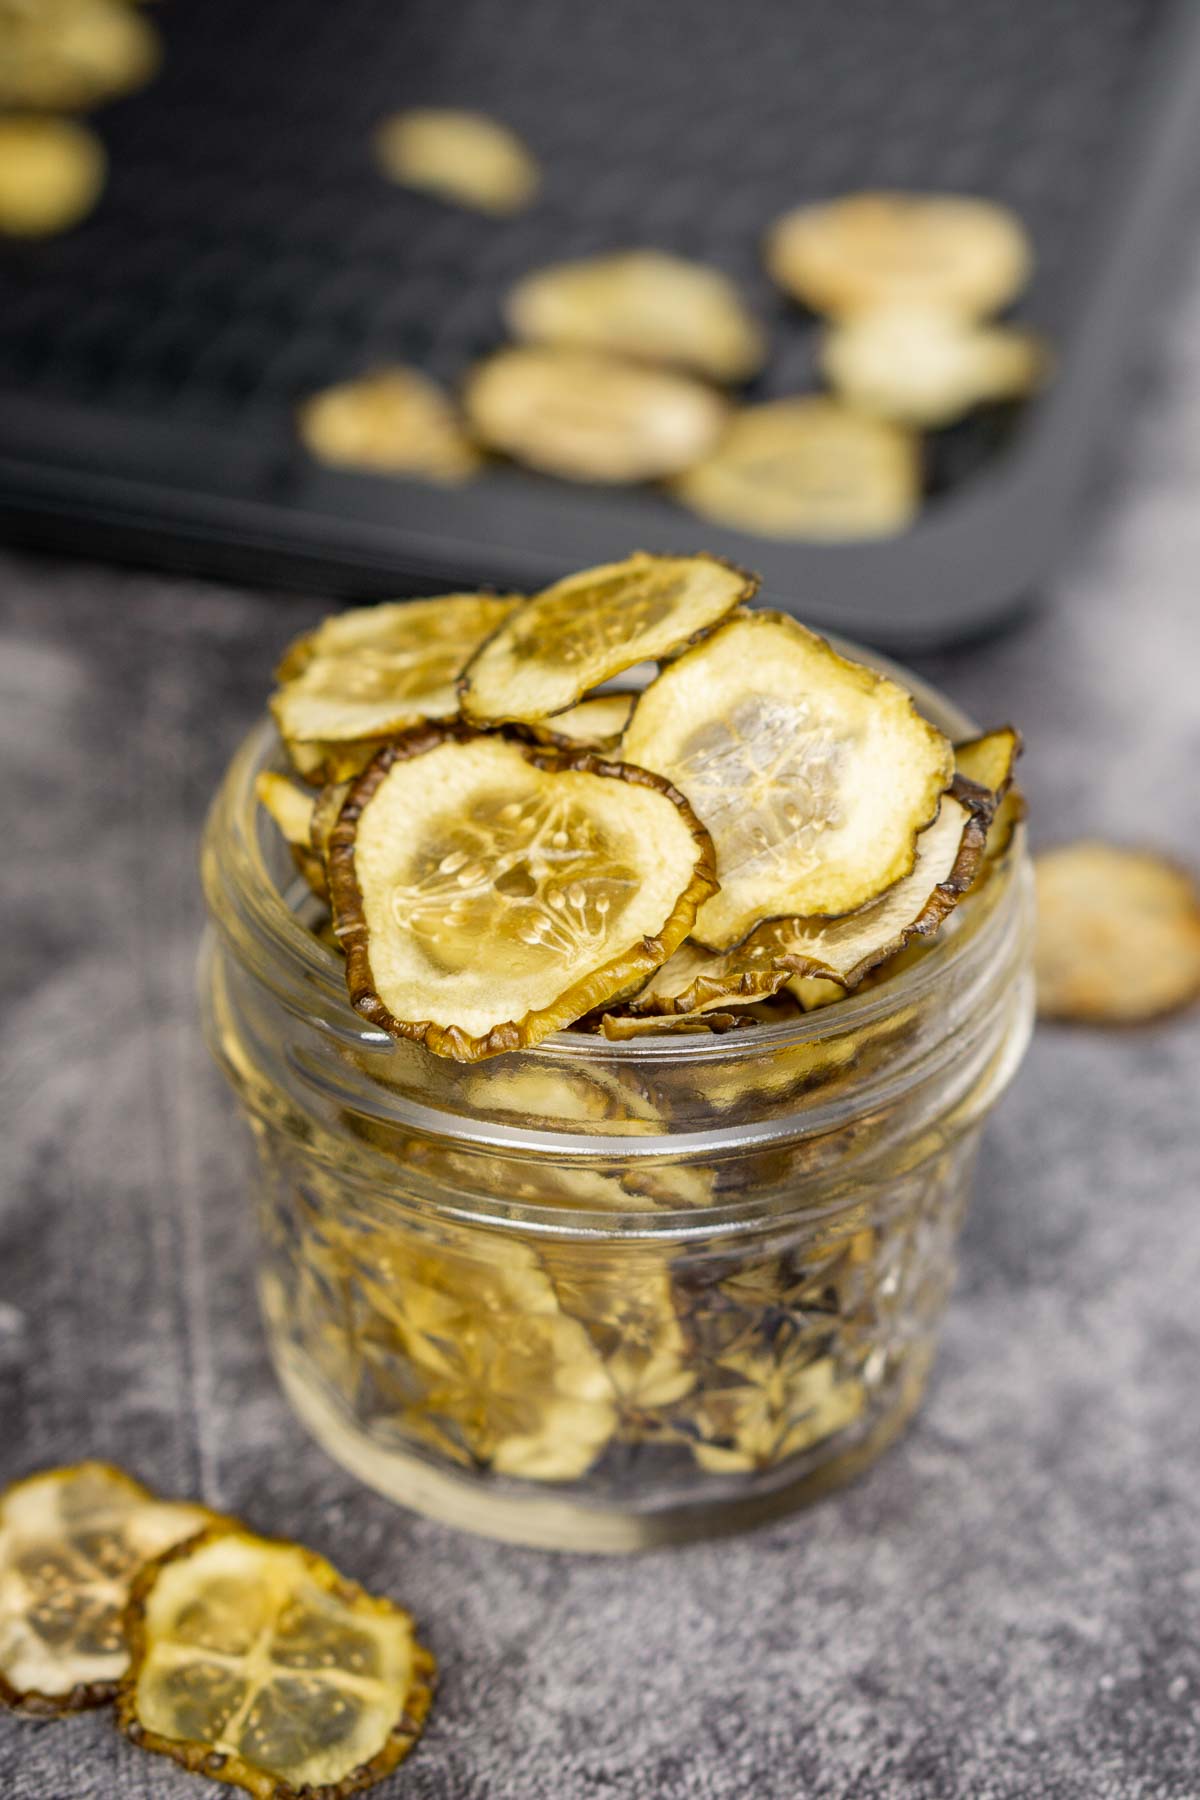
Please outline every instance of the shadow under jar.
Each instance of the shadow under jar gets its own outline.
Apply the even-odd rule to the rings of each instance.
[[[385,1495],[449,1523],[511,1541],[592,1551],[626,1551],[750,1525],[802,1505],[863,1470],[900,1431],[921,1399],[954,1272],[955,1250],[983,1120],[1021,1060],[1032,1018],[1030,878],[1022,833],[928,951],[891,979],[795,1021],[716,1036],[660,1036],[619,1043],[572,1033],[468,1067],[375,1032],[348,1005],[340,956],[312,934],[313,904],[253,795],[257,771],[285,765],[273,728],[262,725],[237,752],[209,817],[202,864],[212,922],[201,960],[207,1036],[258,1139],[262,1306],[275,1365],[296,1412],[334,1458]],[[956,739],[971,734],[970,722],[908,679],[924,712]]]

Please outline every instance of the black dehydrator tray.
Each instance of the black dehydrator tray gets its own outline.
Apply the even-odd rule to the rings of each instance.
[[[1119,364],[1200,140],[1200,7],[1195,0],[410,0],[171,1],[153,11],[166,42],[166,66],[153,86],[97,115],[112,163],[110,186],[93,219],[61,239],[0,250],[0,524],[7,535],[362,597],[475,579],[524,586],[634,548],[714,548],[760,570],[769,600],[882,646],[921,647],[988,627],[1046,577],[1062,542]],[[1019,411],[982,415],[928,441],[930,497],[914,529],[891,541],[836,545],[780,543],[700,522],[657,491],[576,487],[499,465],[460,489],[322,470],[298,449],[290,421],[299,396],[387,360],[411,361],[453,387],[471,362],[504,339],[499,302],[513,279],[548,260],[641,243],[725,266],[769,323],[773,355],[751,398],[784,395],[813,385],[814,324],[769,287],[758,260],[762,227],[789,205],[868,185],[992,195],[1015,208],[1031,229],[1039,266],[1019,311],[1056,346],[1057,377],[1043,398]],[[514,125],[543,163],[544,193],[528,213],[500,221],[392,187],[374,169],[369,135],[382,114],[415,103],[476,106]]]

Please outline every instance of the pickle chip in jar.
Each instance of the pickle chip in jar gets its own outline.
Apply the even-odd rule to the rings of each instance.
[[[768,270],[779,285],[814,310],[837,316],[897,305],[934,307],[977,318],[1004,308],[1025,287],[1032,265],[1032,250],[1022,224],[1011,211],[992,202],[965,195],[862,192],[829,202],[801,207],[779,218],[769,233],[765,249]]]
[[[685,800],[659,776],[591,756],[539,748],[454,724],[420,727],[385,748],[353,787],[332,833],[328,864],[336,930],[345,948],[350,1001],[363,1016],[395,1037],[417,1039],[438,1054],[469,1061],[534,1044],[650,973],[686,937],[700,904],[715,889],[711,842]]]
[[[1046,367],[1045,349],[1031,333],[1008,327],[981,325],[947,310],[891,307],[853,315],[827,331],[820,350],[821,367],[828,381],[846,403],[864,412],[917,427],[934,428],[951,423],[977,405],[1026,395],[1039,385]]]
[[[320,462],[374,473],[417,477],[443,483],[458,483],[472,476],[482,464],[479,454],[462,429],[451,403],[434,383],[414,369],[394,365],[325,389],[304,400],[297,412],[297,430],[307,451]]]
[[[377,127],[374,137],[375,152],[383,173],[400,185],[422,189],[459,204],[499,215],[518,213],[531,203],[540,184],[537,162],[514,132],[487,115],[467,110],[444,108],[416,108],[390,116]]]
[[[246,1790],[258,1800],[297,1800],[301,1794],[337,1800],[381,1781],[408,1753],[419,1735],[432,1700],[435,1659],[418,1641],[411,1616],[388,1599],[370,1595],[313,1552],[288,1542],[268,1540],[226,1523],[160,1558],[139,1576],[127,1617],[132,1662],[118,1696],[118,1725],[134,1743],[210,1778]]]
[[[715,1365],[723,1379],[701,1388],[694,1425],[699,1435],[691,1448],[698,1465],[712,1473],[732,1473],[772,1467],[852,1425],[864,1412],[866,1397],[861,1381],[856,1376],[840,1376],[830,1355],[814,1357],[803,1335],[782,1334],[770,1348],[730,1352]]]
[[[1037,903],[1035,962],[1039,1014],[1044,1017],[1090,1023],[1132,1023],[1159,1017],[1200,997],[1200,891],[1191,873],[1156,854],[1083,839],[1039,854],[1035,859]]]
[[[919,938],[931,936],[972,886],[981,863],[989,816],[947,794],[942,800],[936,820],[917,837],[914,867],[881,897],[848,917],[832,919],[773,919],[757,927],[727,960],[751,962],[758,957],[802,975],[838,982],[847,989],[855,987],[868,972]]]
[[[643,661],[669,655],[714,626],[757,589],[755,577],[709,554],[671,558],[639,552],[622,561],[585,570],[550,586],[518,608],[468,662],[458,683],[461,712],[474,724],[537,721],[572,709],[590,689]]]
[[[718,382],[740,382],[754,373],[764,361],[765,343],[761,329],[743,305],[734,285],[721,271],[653,250],[636,250],[556,265],[527,275],[509,294],[505,313],[514,335],[529,341],[603,352],[686,368]]]
[[[698,459],[671,483],[675,497],[692,511],[724,525],[770,537],[835,541],[895,535],[908,527],[918,510],[921,490],[920,448],[914,433],[893,422],[864,415],[823,396],[801,396],[746,408],[733,416],[727,430],[710,454]]]
[[[300,789],[286,777],[274,771],[261,771],[255,780],[255,794],[260,804],[273,819],[291,852],[294,862],[313,893],[324,900],[328,892],[323,860],[313,843],[313,829],[317,802],[313,794]]]
[[[91,212],[104,188],[107,160],[102,144],[91,130],[70,120],[24,116],[0,119],[0,235],[19,237],[48,237],[72,227]]]
[[[625,1005],[631,1016],[702,1015],[711,1011],[722,1012],[736,1003],[751,1004],[774,995],[789,981],[790,971],[784,966],[776,967],[765,957],[741,958],[737,951],[715,952],[689,938]]]
[[[571,480],[612,484],[637,483],[677,474],[711,451],[727,418],[727,405],[715,391],[690,376],[587,351],[545,346],[520,346],[500,350],[474,369],[464,390],[464,405],[470,424],[483,443],[532,468]]]
[[[692,935],[709,948],[729,949],[765,918],[847,914],[876,899],[914,868],[918,836],[933,820],[954,774],[953,752],[947,739],[917,712],[908,693],[893,680],[838,655],[827,642],[783,614],[759,612],[733,618],[667,667],[641,696],[621,745],[625,759],[662,775],[685,794],[713,838],[721,890],[701,907]]]
[[[515,610],[519,596],[467,593],[356,608],[332,616],[289,647],[278,669],[281,684],[271,699],[272,714],[297,768],[310,780],[338,781],[361,771],[387,738],[424,720],[454,717],[459,707],[455,679],[475,650]]]
[[[615,749],[628,722],[637,697],[636,693],[615,691],[589,697],[548,719],[527,721],[523,728],[537,741],[559,748],[581,748],[605,753]]]
[[[1022,738],[1013,726],[1003,726],[955,746],[955,766],[958,776],[985,790],[997,804],[1011,786],[1016,762],[1022,751]]]
[[[750,1022],[743,1015],[715,1009],[714,1010],[645,1015],[603,1014],[601,1020],[601,1034],[610,1041],[626,1041],[658,1035],[677,1035],[722,1034],[745,1026]]]
[[[130,1661],[122,1619],[135,1575],[149,1559],[212,1524],[217,1516],[203,1506],[161,1500],[123,1471],[103,1462],[85,1462],[18,1480],[0,1495],[0,1700],[37,1716],[64,1713],[98,1705],[111,1699]]]
[[[71,110],[87,108],[143,86],[156,74],[162,57],[158,31],[125,0],[0,0],[0,106]]]

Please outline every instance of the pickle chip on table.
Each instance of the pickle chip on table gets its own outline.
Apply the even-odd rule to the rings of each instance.
[[[135,1576],[150,1559],[213,1524],[217,1516],[202,1505],[161,1500],[125,1472],[103,1462],[89,1461],[27,1477],[0,1493],[0,1699],[22,1711],[42,1717],[97,1706],[112,1699],[129,1660],[122,1619]]]
[[[514,335],[527,341],[610,353],[642,361],[683,367],[719,383],[740,383],[756,372],[765,358],[763,331],[744,306],[733,283],[718,270],[654,250],[635,250],[556,265],[531,273],[515,286],[508,296],[505,312]]]
[[[890,307],[853,315],[826,333],[820,351],[821,366],[832,387],[847,404],[863,412],[916,427],[935,428],[949,424],[982,403],[1014,399],[1031,392],[1043,379],[1047,362],[1045,349],[1031,333],[1004,326],[983,326],[943,309]]]
[[[962,194],[916,194],[882,191],[854,193],[833,201],[800,207],[780,218],[769,232],[766,247],[767,269],[781,287],[815,311],[838,317],[883,307],[920,306],[955,312],[967,318],[988,316],[1009,304],[1025,287],[1032,265],[1031,245],[1017,216],[997,203]]]
[[[297,1800],[301,1794],[332,1800],[362,1791],[389,1774],[413,1747],[432,1700],[434,1657],[418,1642],[411,1617],[393,1602],[367,1593],[314,1553],[288,1542],[264,1539],[226,1522],[166,1554],[138,1577],[126,1619],[132,1661],[118,1695],[118,1723],[134,1743],[207,1777],[246,1790],[258,1800]]]
[[[677,474],[713,448],[727,419],[727,403],[714,389],[686,374],[595,352],[551,346],[531,345],[502,349],[477,366],[468,378],[462,401],[469,421],[481,443],[535,469],[576,481],[621,484],[649,481]]]
[[[1097,1024],[1134,1024],[1168,1014],[1200,998],[1200,889],[1193,874],[1158,854],[1089,839],[1042,851],[1035,859],[1037,903],[1035,962],[1039,1014],[1046,1018]]]
[[[350,997],[361,1014],[394,1035],[414,1038],[435,1052],[469,1060],[535,1044],[544,1036],[599,1006],[662,962],[688,933],[700,904],[715,890],[711,842],[685,800],[661,778],[631,766],[519,743],[463,726],[429,724],[384,749],[351,790],[332,835],[328,864],[336,931],[345,949]]]

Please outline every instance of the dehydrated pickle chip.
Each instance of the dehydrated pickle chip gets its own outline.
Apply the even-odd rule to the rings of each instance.
[[[0,0],[0,106],[72,110],[91,106],[142,86],[154,76],[162,58],[157,30],[125,0]]]
[[[613,692],[589,697],[546,720],[527,721],[523,728],[537,741],[560,748],[579,748],[605,752],[615,749],[628,722],[637,696],[635,692]]]
[[[27,117],[0,118],[0,234],[22,237],[48,236],[73,226],[92,210],[103,188],[108,159],[98,138],[87,128],[66,119]],[[0,62],[4,44],[0,35]]]
[[[801,974],[837,981],[847,988],[855,987],[865,974],[918,938],[931,936],[972,885],[981,862],[989,817],[948,795],[942,800],[937,820],[918,836],[914,868],[878,900],[848,917],[829,920],[774,919],[757,927],[740,948],[728,954],[731,962],[763,958]]]
[[[528,345],[502,349],[475,368],[465,389],[464,404],[470,423],[482,442],[529,466],[568,479],[618,484],[651,480],[678,473],[711,450],[726,420],[726,404],[713,390],[688,375],[582,351]]]
[[[694,1423],[700,1438],[693,1445],[693,1455],[702,1468],[714,1473],[730,1473],[771,1467],[848,1427],[863,1413],[866,1395],[858,1377],[840,1375],[831,1356],[814,1357],[802,1333],[780,1335],[772,1346],[735,1351],[721,1358],[716,1366],[722,1379],[702,1389]]]
[[[499,215],[514,214],[531,204],[539,184],[539,170],[533,157],[513,131],[483,113],[445,108],[416,108],[390,116],[377,127],[374,137],[375,152],[385,175],[401,185],[428,191],[444,199]]]
[[[545,1251],[543,1257],[559,1303],[566,1314],[580,1322],[601,1356],[615,1393],[622,1426],[636,1429],[646,1422],[641,1415],[677,1401],[694,1389],[697,1374],[687,1355],[687,1342],[676,1311],[669,1269],[661,1262],[643,1256],[631,1265],[628,1253],[614,1259],[590,1245],[586,1258],[565,1249]]]
[[[662,1013],[638,1016],[604,1013],[601,1018],[601,1035],[612,1041],[624,1041],[658,1035],[672,1035],[720,1034],[740,1028],[751,1022],[745,1016],[715,1009],[705,1011]]]
[[[451,724],[425,727],[389,745],[356,783],[334,829],[328,861],[336,927],[346,949],[348,985],[354,1007],[389,1034],[417,1039],[437,1053],[467,1061],[532,1044],[608,999],[664,960],[686,935],[698,906],[714,889],[711,843],[685,800],[657,776],[589,756],[542,749]]]
[[[129,1662],[122,1617],[134,1577],[148,1560],[213,1523],[216,1515],[200,1505],[161,1501],[126,1473],[102,1462],[85,1462],[19,1480],[0,1495],[0,1701],[39,1715],[72,1711],[109,1701]]]
[[[919,508],[921,481],[919,442],[913,433],[897,424],[855,412],[837,402],[815,395],[751,406],[735,414],[716,448],[677,477],[672,486],[676,497],[697,514],[738,529],[772,537],[836,541],[892,535],[906,529]]]
[[[1044,375],[1048,358],[1035,335],[1009,327],[982,326],[946,310],[892,307],[857,314],[833,327],[825,336],[820,351],[821,367],[830,384],[848,404],[862,411],[916,427],[933,428],[948,424],[979,404],[1018,397],[1036,389]]]
[[[564,1314],[544,1269],[528,1246],[494,1242],[487,1256],[460,1256],[434,1245],[423,1245],[413,1234],[346,1232],[346,1245],[358,1269],[356,1281],[373,1313],[360,1324],[358,1349],[373,1388],[390,1398],[390,1414],[401,1432],[423,1437],[458,1462],[526,1479],[551,1482],[576,1479],[590,1468],[612,1435],[616,1420],[613,1387],[598,1352],[578,1321]]]
[[[572,708],[591,688],[645,660],[663,657],[712,627],[756,591],[756,578],[706,553],[681,558],[638,553],[621,562],[590,568],[550,586],[518,608],[468,662],[458,685],[464,716],[476,723],[539,720]]]
[[[329,896],[323,858],[314,842],[314,823],[318,802],[312,793],[300,789],[286,777],[274,771],[264,770],[255,779],[255,793],[259,802],[274,821],[288,845],[295,863],[312,892],[324,900]]]
[[[118,1696],[118,1725],[141,1747],[171,1757],[186,1768],[268,1800],[309,1793],[331,1799],[363,1790],[394,1768],[414,1745],[431,1702],[435,1659],[417,1640],[411,1616],[387,1599],[369,1595],[311,1551],[225,1524],[162,1557],[139,1576],[127,1617],[132,1662]]]
[[[697,1015],[727,1009],[735,1003],[754,1003],[772,996],[788,983],[791,970],[760,955],[745,957],[736,950],[716,953],[689,938],[625,1005],[631,1015]]]
[[[331,617],[289,648],[280,667],[281,684],[270,703],[280,733],[304,775],[322,771],[327,779],[340,780],[364,767],[384,739],[426,719],[452,718],[459,708],[455,680],[477,647],[514,611],[519,597],[468,593],[356,608]]]
[[[505,313],[514,335],[535,342],[586,349],[684,367],[720,382],[742,381],[760,368],[765,352],[764,334],[743,305],[734,284],[720,271],[654,250],[635,250],[555,265],[527,275],[509,294]]]
[[[665,669],[639,699],[621,747],[624,758],[658,772],[685,793],[714,839],[720,890],[699,912],[693,935],[711,948],[730,948],[763,918],[846,914],[874,899],[913,869],[918,835],[932,820],[955,770],[949,741],[918,714],[908,693],[888,678],[838,655],[826,642],[784,615],[761,611],[734,618]]]
[[[864,192],[823,204],[804,206],[781,217],[772,228],[765,247],[768,270],[782,287],[815,310],[837,316],[887,306],[914,305],[946,309],[968,316],[983,316],[1003,308],[1026,285],[1033,256],[1022,224],[1009,209],[971,196]]]
[[[1022,751],[1022,741],[1019,733],[1012,726],[1004,726],[955,746],[955,768],[959,776],[988,792],[997,803],[1008,790],[1012,780],[1016,761]]]
[[[434,383],[414,369],[394,365],[328,388],[308,398],[297,411],[297,427],[302,441],[312,456],[321,462],[384,474],[411,476],[449,483],[464,481],[478,470],[481,458],[462,430],[451,403]]]
[[[1200,891],[1192,874],[1154,853],[1083,840],[1043,852],[1035,858],[1037,905],[1035,960],[1039,1013],[1045,1017],[1096,1023],[1129,1023],[1150,1019],[1184,1006],[1200,996]]]

